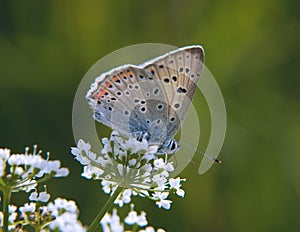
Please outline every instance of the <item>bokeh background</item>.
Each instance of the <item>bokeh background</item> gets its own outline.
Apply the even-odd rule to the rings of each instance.
[[[53,197],[60,196],[70,199],[75,199],[80,209],[80,218],[87,226],[108,196],[102,193],[98,182],[86,180],[80,177],[82,167],[70,156],[70,147],[74,145],[71,120],[73,98],[83,75],[98,59],[113,51],[128,45],[149,42],[182,46],[192,44],[202,44],[206,51],[206,65],[214,75],[223,92],[227,108],[228,118],[227,136],[220,157],[223,161],[222,165],[212,167],[206,174],[199,176],[193,164],[180,175],[188,179],[184,186],[187,193],[184,199],[175,198],[171,211],[160,209],[147,199],[136,199],[136,210],[147,210],[150,224],[171,231],[300,231],[299,139],[300,121],[299,97],[300,29],[299,0],[260,0],[244,1],[234,0],[224,1],[210,0],[188,1],[184,0],[122,1],[1,1],[0,10],[0,147],[10,147],[16,152],[23,152],[23,146],[37,143],[41,149],[51,152],[51,159],[60,159],[71,171],[70,177],[51,181],[47,187]],[[209,135],[209,122],[200,143],[204,149]],[[21,194],[13,196],[13,200],[20,204],[27,200]],[[206,103],[197,97],[195,101],[203,102],[204,109]]]

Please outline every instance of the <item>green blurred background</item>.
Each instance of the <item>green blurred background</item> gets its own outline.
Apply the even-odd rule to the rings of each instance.
[[[136,209],[147,211],[150,224],[171,231],[300,231],[299,139],[300,119],[299,99],[300,25],[300,2],[295,0],[263,0],[241,1],[235,0],[223,1],[209,0],[191,1],[181,0],[157,1],[126,1],[1,1],[0,14],[0,147],[11,147],[16,152],[22,152],[24,146],[38,143],[41,149],[51,151],[51,159],[61,159],[63,164],[71,169],[70,177],[51,181],[47,187],[53,197],[60,196],[76,200],[80,210],[80,219],[88,225],[108,196],[101,192],[99,183],[80,178],[81,167],[70,154],[70,147],[74,145],[71,122],[72,104],[76,89],[85,73],[97,60],[109,53],[125,46],[144,42],[162,43],[178,46],[202,44],[206,51],[206,65],[214,75],[223,92],[227,108],[228,118],[227,136],[220,157],[224,163],[220,166],[214,165],[205,175],[199,176],[196,167],[187,168],[181,175],[189,180],[183,185],[187,192],[185,199],[173,198],[175,201],[170,211],[159,209],[149,200],[137,198]],[[20,194],[12,199],[20,203],[25,201]]]

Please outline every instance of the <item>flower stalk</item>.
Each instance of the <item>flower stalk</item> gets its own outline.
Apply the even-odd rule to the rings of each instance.
[[[99,227],[100,222],[106,213],[109,212],[112,207],[114,203],[114,202],[123,189],[122,187],[117,187],[113,193],[109,198],[105,204],[101,209],[91,224],[87,230],[87,232],[91,232],[95,231],[100,228]]]
[[[9,188],[5,188],[1,191],[3,191],[3,212],[4,216],[3,221],[3,231],[6,232],[8,231],[9,219],[9,209],[8,209],[10,201],[11,195],[11,189]]]

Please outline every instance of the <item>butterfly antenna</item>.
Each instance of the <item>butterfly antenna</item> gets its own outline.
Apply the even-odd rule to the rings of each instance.
[[[180,141],[180,144],[183,144],[191,149],[196,151],[198,153],[211,160],[217,163],[221,164],[222,162],[222,161],[216,158],[212,157],[209,155],[208,155],[196,147],[193,146],[183,141]]]

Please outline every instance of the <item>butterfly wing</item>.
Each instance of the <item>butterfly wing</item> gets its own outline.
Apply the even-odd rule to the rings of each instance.
[[[162,56],[149,61],[140,66],[150,72],[162,83],[165,97],[169,108],[168,111],[167,125],[168,129],[168,138],[170,139],[174,137],[178,131],[184,119],[193,98],[203,68],[204,56],[204,51],[202,47],[197,45],[191,46],[181,48]]]
[[[118,68],[114,69],[99,76],[92,85],[86,96],[89,103],[94,111],[94,119],[124,134],[129,134],[134,136],[146,133],[151,134],[151,137],[148,143],[160,145],[164,141],[167,136],[167,130],[165,127],[168,113],[166,111],[167,107],[163,100],[165,98],[161,83],[154,79],[154,75],[150,72],[140,67],[133,65],[125,65]]]

